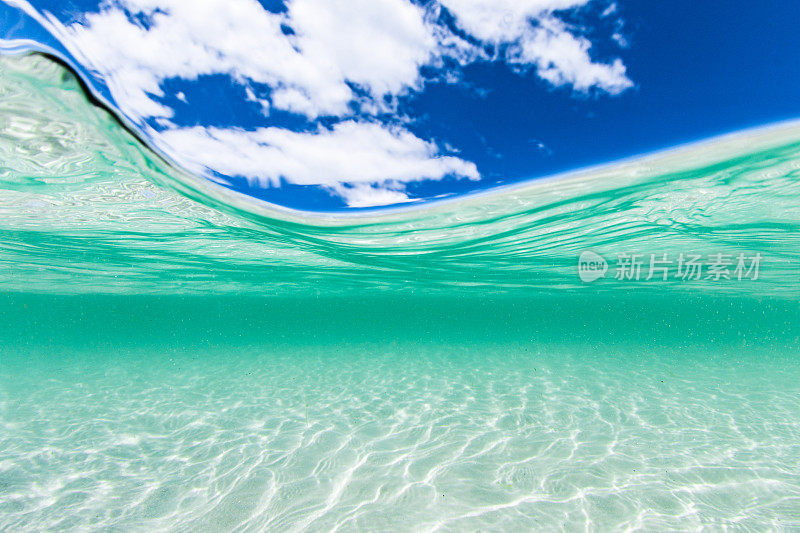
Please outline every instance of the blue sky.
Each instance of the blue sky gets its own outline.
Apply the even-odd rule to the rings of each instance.
[[[96,90],[133,124],[142,137],[180,164],[229,187],[282,206],[321,212],[413,203],[478,190],[635,155],[739,129],[800,116],[800,40],[794,23],[800,19],[800,2],[773,0],[767,8],[755,2],[670,0],[666,2],[591,0],[276,0],[204,0],[32,1],[8,0],[0,8],[0,35],[7,43],[24,38],[46,45],[70,60]]]

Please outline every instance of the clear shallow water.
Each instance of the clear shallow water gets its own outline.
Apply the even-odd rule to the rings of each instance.
[[[800,128],[792,124],[661,155],[413,211],[387,212],[354,218],[282,212],[231,197],[161,162],[103,111],[91,105],[71,75],[44,57],[0,58],[0,462],[0,530],[160,529],[317,530],[649,529],[800,528],[800,460],[798,258]],[[589,249],[611,260],[619,253],[762,254],[758,280],[603,279],[587,284],[578,277],[578,256]]]
[[[2,335],[3,363],[0,381],[2,524],[6,529],[279,530],[689,529],[735,527],[754,530],[800,527],[800,484],[796,468],[800,452],[797,307],[744,300],[686,299],[471,301],[442,299],[304,300],[15,296],[2,301],[8,329]],[[639,317],[621,323],[619,313]]]

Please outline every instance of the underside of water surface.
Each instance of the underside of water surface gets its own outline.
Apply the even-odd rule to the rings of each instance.
[[[72,73],[45,56],[0,57],[0,530],[292,530],[583,530],[790,529],[800,527],[800,306],[800,125],[787,123],[627,161],[426,206],[353,215],[313,214],[284,210],[238,196],[166,164],[101,107],[93,105]],[[588,251],[609,269],[596,279],[584,278],[578,264]],[[695,278],[679,271],[679,257],[702,256],[704,271]],[[729,260],[723,275],[715,276],[710,264],[721,256]],[[635,276],[622,265],[634,255],[643,261]],[[670,261],[664,271],[652,272],[654,257]]]

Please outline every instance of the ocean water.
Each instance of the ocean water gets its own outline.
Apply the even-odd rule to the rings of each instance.
[[[0,57],[0,530],[247,531],[706,530],[790,530],[800,528],[800,167],[800,124],[787,123],[480,195],[408,209],[344,216],[284,211],[234,196],[164,163],[87,96],[71,73],[44,56]],[[686,273],[692,256],[701,273]]]

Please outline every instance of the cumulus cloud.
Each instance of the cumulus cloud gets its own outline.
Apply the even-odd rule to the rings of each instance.
[[[555,85],[570,85],[580,92],[595,87],[615,94],[632,85],[620,60],[609,63],[594,62],[589,53],[592,44],[554,16],[555,11],[581,8],[590,0],[442,0],[424,3],[425,8],[409,0],[286,0],[286,11],[275,13],[266,10],[255,0],[206,0],[199,3],[180,0],[106,0],[99,12],[86,14],[82,19],[66,26],[50,15],[49,22],[72,52],[103,76],[121,105],[134,117],[170,116],[170,110],[156,101],[162,94],[161,83],[168,78],[195,79],[201,75],[226,74],[242,83],[262,83],[272,88],[271,106],[315,118],[321,115],[342,117],[353,113],[353,103],[360,97],[351,90],[354,85],[365,91],[373,104],[422,87],[421,66],[439,66],[443,57],[455,55],[463,62],[474,61],[481,54],[466,49],[465,43],[437,22],[435,15],[442,7],[452,13],[459,28],[479,43],[509,46],[505,61],[534,67],[542,78]],[[374,105],[363,109],[386,110]]]
[[[633,86],[620,59],[603,62],[591,58],[591,42],[558,18],[558,11],[583,8],[590,0],[285,0],[283,11],[266,11],[256,0],[105,0],[98,11],[66,24],[49,13],[39,13],[24,0],[9,0],[43,21],[79,61],[104,80],[121,112],[138,124],[161,124],[165,131],[147,130],[153,141],[171,157],[190,168],[246,177],[265,186],[279,186],[281,181],[323,186],[352,205],[366,206],[408,200],[403,184],[424,179],[435,180],[450,176],[478,179],[476,165],[444,154],[434,142],[416,137],[390,117],[400,97],[424,91],[423,67],[439,79],[454,82],[460,79],[452,64],[464,66],[477,60],[502,60],[521,71],[531,70],[553,86],[568,86],[581,93],[596,90],[617,94]],[[180,128],[169,122],[174,112],[162,101],[166,79],[196,80],[202,76],[223,74],[245,88],[245,94],[267,117],[274,109],[296,113],[312,125],[301,132],[273,127],[246,130],[205,127]],[[441,19],[443,9],[452,15],[457,31]]]
[[[339,123],[332,128],[320,127],[312,132],[299,132],[273,127],[245,130],[203,127],[177,128],[162,132],[158,137],[161,148],[170,153],[180,154],[179,163],[196,172],[207,173],[212,170],[223,174],[241,176],[264,186],[279,186],[282,180],[293,184],[322,186],[344,198],[352,206],[377,205],[409,200],[402,192],[402,184],[423,180],[439,180],[448,176],[477,180],[480,174],[474,164],[452,156],[440,156],[440,149],[433,143],[419,138],[403,128],[350,120]]]
[[[540,77],[555,86],[571,85],[577,91],[586,92],[595,86],[612,94],[619,94],[633,85],[631,80],[626,76],[626,68],[620,59],[616,59],[610,64],[592,62],[589,53],[591,44],[588,39],[576,36],[567,31],[563,22],[553,18],[546,18],[539,21],[539,25],[522,36],[510,53],[510,59],[516,63],[535,65],[537,73]]]
[[[313,118],[319,115],[345,115],[355,97],[349,84],[361,86],[375,99],[402,92],[417,83],[419,68],[428,61],[436,45],[429,27],[425,25],[422,9],[404,0],[292,0],[286,13],[270,13],[254,0],[205,0],[201,2],[187,2],[183,0],[120,0],[106,3],[100,12],[86,14],[81,21],[65,26],[51,17],[69,49],[104,77],[121,106],[134,117],[170,116],[169,109],[157,103],[151,96],[162,96],[161,82],[169,78],[196,79],[201,75],[226,74],[243,83],[260,83],[270,86],[274,92],[272,105]]]
[[[610,63],[594,62],[590,55],[591,42],[585,38],[574,34],[567,25],[554,15],[554,11],[581,8],[589,0],[496,0],[489,2],[482,0],[441,0],[442,4],[453,14],[459,27],[481,41],[505,49],[504,59],[513,65],[533,67],[541,78],[555,86],[570,85],[575,91],[586,92],[594,87],[616,95],[634,84],[627,76],[625,66],[619,58]]]
[[[574,9],[586,5],[589,0],[440,0],[441,4],[456,17],[458,26],[470,35],[482,41],[497,44],[513,42],[521,38],[525,33],[529,31],[533,22],[558,10]]]
[[[387,186],[375,186],[364,184],[358,184],[354,185],[337,185],[334,191],[344,199],[349,207],[371,207],[407,203],[413,201],[405,193],[400,190],[388,188]]]

